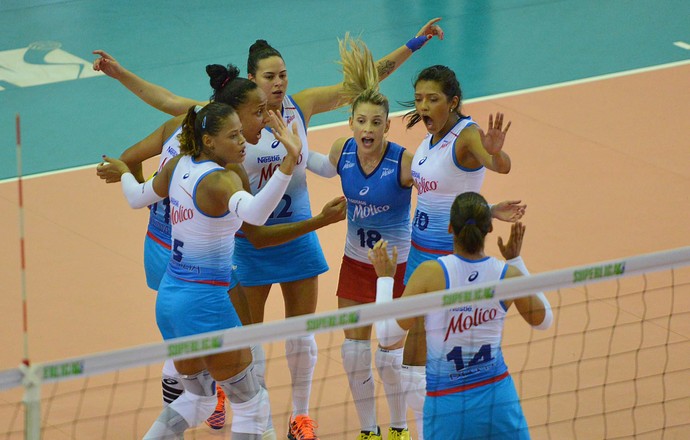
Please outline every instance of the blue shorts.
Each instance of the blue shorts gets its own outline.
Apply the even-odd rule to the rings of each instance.
[[[145,237],[144,248],[144,265],[146,280],[148,287],[156,291],[158,290],[162,278],[166,271],[171,251],[162,244],[157,241],[147,234]]]
[[[530,440],[527,422],[523,414],[517,393],[511,375],[498,382],[451,394],[436,397],[426,396],[423,409],[425,438],[451,440]]]
[[[409,279],[412,274],[417,267],[424,262],[430,260],[435,260],[440,257],[451,253],[453,252],[449,252],[445,253],[441,251],[436,251],[433,253],[421,250],[417,248],[413,244],[410,248],[404,280],[404,284],[407,285]]]
[[[175,278],[166,272],[161,282],[156,301],[156,319],[160,332],[165,340],[173,338],[226,329],[241,326],[240,320],[229,298],[227,286],[220,286],[186,281]]]
[[[236,272],[237,278],[242,286],[253,286],[268,285],[276,283],[289,282],[311,278],[326,272],[328,267],[316,234],[312,232],[280,245],[261,249],[257,249],[244,237],[235,237],[235,248],[233,261],[236,266]]]

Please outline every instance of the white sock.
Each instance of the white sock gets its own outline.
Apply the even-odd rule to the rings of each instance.
[[[392,428],[407,429],[405,396],[401,376],[403,348],[388,350],[379,347],[375,355],[375,362],[379,376],[383,383],[390,412],[390,422]]]
[[[286,352],[288,367],[290,371],[292,380],[293,416],[304,414],[308,414],[311,389],[313,374],[317,359],[317,346],[313,335],[309,335],[303,337],[286,340]]]
[[[265,378],[266,359],[264,350],[262,345],[254,345],[250,347],[253,359],[254,371],[255,376],[257,377],[261,386],[267,389]],[[269,430],[273,428],[272,416],[269,417],[268,426]],[[265,435],[264,439],[268,438]]]
[[[426,379],[425,366],[414,366],[402,365],[401,375],[407,406],[412,410],[415,417],[418,435],[418,440],[423,440],[423,409],[426,392]]]
[[[375,387],[373,379],[371,363],[371,344],[369,340],[357,340],[345,339],[341,349],[341,354],[344,368],[347,374],[350,388],[360,421],[362,431],[368,431],[377,432],[377,426],[375,400]]]

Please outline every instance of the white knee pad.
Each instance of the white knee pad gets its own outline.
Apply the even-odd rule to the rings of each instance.
[[[217,403],[216,388],[216,383],[207,371],[190,376],[182,375],[180,379],[184,386],[185,390],[180,397],[170,404],[169,407],[181,415],[191,427],[198,425],[207,419],[213,412]]]
[[[260,435],[267,431],[271,412],[268,393],[265,388],[260,388],[259,392],[251,399],[242,403],[230,402],[233,414],[232,421],[232,433],[243,433]]]
[[[403,349],[387,350],[379,347],[376,352],[375,357],[375,362],[377,370],[381,379],[385,383],[400,383],[401,379],[402,361]]]
[[[361,383],[365,382],[371,378],[371,344],[369,340],[356,340],[346,339],[341,347],[341,354],[344,368],[350,381]]]

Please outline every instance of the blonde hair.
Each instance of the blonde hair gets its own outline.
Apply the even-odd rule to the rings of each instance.
[[[343,89],[341,93],[343,101],[351,104],[352,112],[361,103],[369,103],[384,107],[387,115],[389,111],[388,99],[379,91],[379,76],[377,67],[370,51],[364,42],[359,38],[352,38],[348,32],[342,40],[339,39],[340,64],[343,72]]]

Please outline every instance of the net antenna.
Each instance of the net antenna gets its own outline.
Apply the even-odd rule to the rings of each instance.
[[[27,440],[35,440],[40,439],[40,422],[41,418],[40,409],[40,379],[36,377],[35,372],[31,368],[28,343],[28,314],[26,280],[25,227],[23,197],[21,131],[20,115],[16,114],[15,120],[16,134],[16,150],[17,172],[19,227],[20,253],[20,268],[22,307],[22,318],[23,358],[20,367],[26,373],[23,380],[25,387],[25,393],[22,401],[25,407],[25,431]]]

